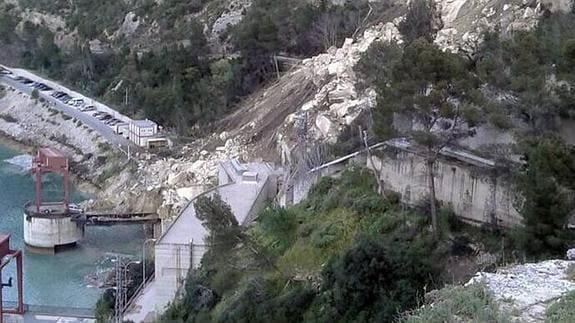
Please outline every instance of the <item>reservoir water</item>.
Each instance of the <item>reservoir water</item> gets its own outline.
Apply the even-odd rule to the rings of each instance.
[[[133,226],[97,227],[86,227],[84,238],[76,248],[53,255],[40,255],[24,251],[24,303],[31,305],[74,308],[93,308],[102,290],[93,286],[95,277],[101,278],[112,266],[112,260],[116,254],[138,256],[144,239],[142,226]],[[33,199],[34,189],[33,180],[19,164],[26,161],[26,156],[0,143],[0,233],[10,234],[12,248],[24,249],[23,242],[23,226],[22,219],[23,205]],[[4,288],[4,301],[13,301],[17,298],[15,288]],[[5,283],[9,277],[16,277],[13,263],[3,274]],[[74,191],[71,199],[77,201],[84,198],[79,192]],[[54,187],[55,183],[48,183],[47,187]]]

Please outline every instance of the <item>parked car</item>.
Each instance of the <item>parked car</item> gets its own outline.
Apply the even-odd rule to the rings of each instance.
[[[106,112],[98,111],[94,113],[93,112],[92,116],[97,117],[98,117],[105,114],[105,113]]]
[[[4,75],[8,75],[13,73],[12,72],[6,69],[0,67],[0,74]]]
[[[72,204],[72,203],[68,205],[68,209],[73,213],[83,213],[84,211],[81,207],[76,204]]]
[[[43,83],[36,82],[34,83],[33,83],[32,87],[37,89],[41,91],[48,91],[52,90],[52,88]]]
[[[105,113],[104,115],[98,117],[99,120],[103,121],[111,119],[113,117],[109,114]]]
[[[67,94],[65,94],[59,98],[58,99],[63,102],[65,103],[65,102],[69,101],[72,97]]]
[[[88,106],[81,107],[79,110],[82,112],[95,111],[96,109],[96,107],[92,105],[86,105]]]
[[[33,81],[27,78],[22,77],[22,78],[19,82],[23,83],[24,84],[29,84],[33,83]]]
[[[115,118],[113,118],[111,119],[106,121],[105,123],[108,125],[112,126],[120,122],[121,122],[121,121]]]
[[[69,100],[66,103],[71,106],[75,107],[79,107],[83,105],[84,104],[84,100],[81,98],[73,98]]]

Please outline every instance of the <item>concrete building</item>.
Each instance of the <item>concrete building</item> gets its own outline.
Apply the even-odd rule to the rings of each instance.
[[[122,122],[112,127],[115,133],[116,133],[127,139],[130,139],[130,124],[128,123]]]
[[[129,132],[128,130],[129,137],[128,139],[133,142],[137,145],[141,147],[147,147],[149,139],[154,139],[158,137],[158,126],[155,122],[145,119],[147,120],[134,120],[129,123]]]
[[[457,216],[467,222],[478,225],[489,225],[510,227],[521,224],[522,217],[512,204],[516,197],[509,181],[504,174],[498,173],[496,163],[464,150],[444,148],[435,164],[434,174],[437,200],[451,207]],[[374,166],[385,188],[401,194],[402,203],[414,205],[428,196],[427,171],[423,157],[411,145],[407,140],[395,139],[372,146]],[[335,176],[351,164],[355,164],[372,168],[371,163],[366,157],[365,150],[338,159],[316,168],[293,182],[290,187],[280,198],[280,204],[285,205],[296,204],[302,201],[311,187],[323,176]]]
[[[498,172],[495,161],[483,158],[464,150],[444,148],[435,164],[434,175],[437,200],[450,207],[459,218],[472,224],[508,227],[512,227],[521,224],[522,218],[518,211],[514,208],[513,202],[517,197],[508,178],[507,174]],[[381,180],[387,188],[401,194],[402,201],[412,206],[428,196],[427,167],[424,158],[405,141],[397,140],[388,142],[386,146],[379,150],[374,157],[374,163]]]
[[[148,312],[162,313],[169,302],[173,301],[181,288],[191,268],[198,268],[207,246],[204,240],[208,233],[196,215],[194,207],[195,200],[201,196],[212,196],[218,193],[224,201],[230,205],[231,209],[239,224],[245,226],[249,225],[268,201],[274,198],[277,194],[277,180],[281,172],[268,164],[260,163],[240,164],[236,159],[220,163],[219,167],[218,186],[201,194],[192,200],[173,223],[166,230],[155,244],[155,278],[134,303],[133,309],[129,309],[125,319],[140,321],[147,317],[155,315]]]

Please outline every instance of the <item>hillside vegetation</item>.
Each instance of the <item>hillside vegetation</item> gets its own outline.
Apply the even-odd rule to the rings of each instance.
[[[204,256],[201,269],[189,273],[184,296],[169,307],[159,322],[314,322],[386,322],[401,319],[403,312],[420,305],[426,292],[442,286],[444,282],[454,280],[446,265],[454,257],[474,256],[470,244],[479,243],[486,250],[492,248],[490,240],[495,239],[498,247],[497,237],[481,231],[461,230],[467,226],[457,223],[447,210],[442,212],[442,241],[433,241],[429,215],[423,210],[407,210],[390,197],[386,201],[376,192],[377,186],[369,171],[362,169],[345,171],[339,179],[325,178],[314,187],[306,200],[300,205],[289,208],[269,207],[260,214],[254,226],[244,230],[237,226],[230,211],[218,197],[198,201],[199,216],[210,231],[210,251]],[[468,268],[460,279],[469,278],[476,268]]]
[[[429,294],[427,302],[435,304],[414,311],[424,300],[426,292],[449,283],[452,266],[482,251],[492,252],[502,262],[544,258],[560,255],[574,242],[573,233],[565,228],[573,206],[575,151],[558,137],[556,119],[573,114],[573,92],[570,85],[575,74],[571,60],[571,43],[575,38],[572,14],[545,16],[537,29],[531,32],[518,32],[512,38],[502,39],[495,34],[488,34],[477,54],[467,57],[444,52],[426,40],[425,34],[431,30],[428,25],[409,32],[417,36],[403,45],[376,44],[367,52],[358,69],[370,85],[376,88],[379,100],[374,112],[374,132],[381,140],[402,134],[426,149],[426,160],[432,168],[438,150],[469,135],[468,128],[487,122],[517,132],[519,140],[512,148],[515,155],[522,157],[521,162],[505,164],[499,171],[507,173],[519,192],[516,206],[525,218],[523,228],[487,232],[460,224],[445,206],[432,199],[413,209],[400,205],[393,193],[382,198],[370,173],[360,169],[345,172],[339,179],[325,178],[316,185],[302,204],[287,209],[272,207],[261,213],[253,227],[243,231],[232,220],[233,216],[218,198],[200,202],[210,206],[201,217],[212,234],[209,239],[211,247],[198,271],[190,272],[183,297],[173,304],[159,321],[206,322],[373,322],[405,321],[410,322],[447,321],[456,317],[471,321],[508,322],[508,316],[492,299],[483,286],[456,287]],[[390,112],[397,112],[410,116],[421,124],[421,129],[394,129]],[[549,311],[549,316],[565,315],[563,302]],[[460,276],[471,275],[478,268],[471,266]],[[499,95],[509,95],[513,100],[496,100]],[[501,258],[503,250],[512,250],[505,260]]]
[[[378,101],[373,113],[375,135],[380,141],[395,137],[406,137],[421,148],[427,165],[429,183],[434,177],[433,168],[440,150],[447,146],[456,145],[463,139],[475,136],[474,127],[488,124],[514,134],[515,142],[502,146],[486,144],[486,150],[477,152],[499,161],[500,174],[507,174],[517,189],[514,205],[523,216],[525,229],[515,233],[514,239],[528,257],[537,258],[560,255],[573,244],[573,233],[565,228],[574,208],[575,179],[572,175],[575,168],[574,149],[560,138],[558,131],[562,119],[572,118],[575,113],[575,66],[573,62],[573,45],[575,41],[575,14],[549,14],[543,17],[535,31],[517,32],[509,38],[502,38],[496,33],[486,33],[484,42],[473,55],[468,57],[443,51],[426,39],[430,28],[423,25],[413,32],[419,36],[401,46],[396,44],[376,43],[366,53],[356,68],[368,83],[378,91]],[[394,123],[394,114],[406,115],[418,127],[399,128]],[[437,208],[434,189],[429,189],[431,215],[434,229],[438,224]]]

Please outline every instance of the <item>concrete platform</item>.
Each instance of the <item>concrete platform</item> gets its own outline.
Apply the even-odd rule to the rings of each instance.
[[[78,212],[66,211],[62,204],[47,204],[40,206],[40,213],[33,205],[26,205],[23,217],[24,241],[29,250],[33,252],[39,251],[43,254],[42,249],[46,249],[46,251],[56,252],[61,247],[67,247],[75,245],[84,235],[84,226],[72,221],[71,215]]]

